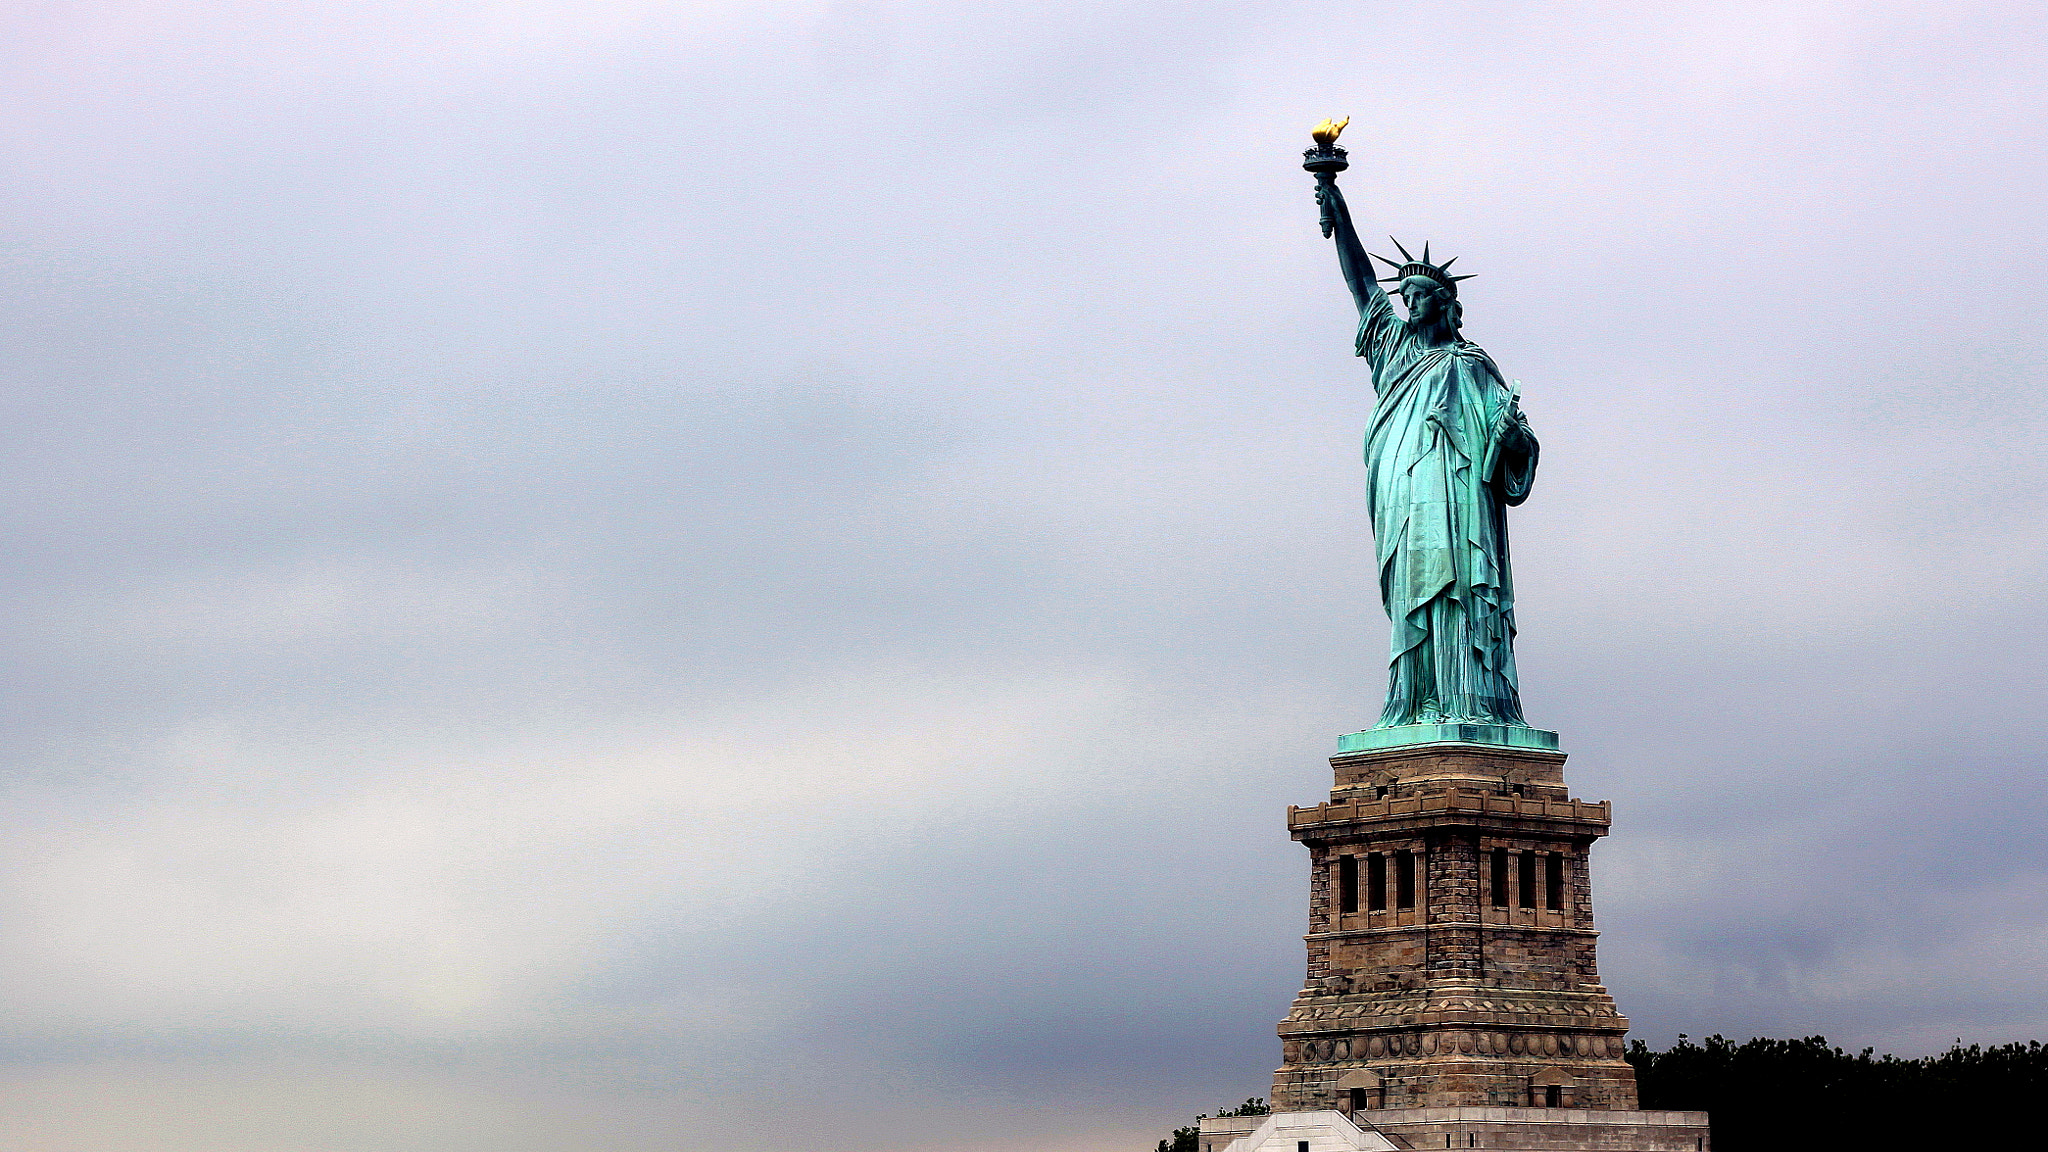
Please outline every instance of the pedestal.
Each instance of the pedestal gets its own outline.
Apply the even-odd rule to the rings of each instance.
[[[1311,852],[1307,981],[1278,1029],[1284,1055],[1270,1096],[1276,1112],[1337,1110],[1393,1134],[1424,1138],[1409,1146],[1492,1147],[1705,1152],[1705,1114],[1638,1112],[1634,1073],[1622,1054],[1628,1023],[1597,977],[1589,849],[1610,828],[1610,806],[1570,798],[1562,780],[1563,752],[1512,745],[1489,731],[1486,744],[1453,739],[1344,751],[1331,760],[1336,780],[1329,802],[1288,810],[1290,833]]]
[[[1626,1150],[1630,1152],[1703,1152],[1709,1145],[1705,1112],[1509,1108],[1442,1108],[1345,1114],[1334,1111],[1288,1112],[1249,1117],[1205,1117],[1199,1121],[1198,1152],[1296,1152],[1305,1139],[1313,1152],[1359,1152],[1472,1148],[1529,1152],[1577,1152],[1581,1150]]]

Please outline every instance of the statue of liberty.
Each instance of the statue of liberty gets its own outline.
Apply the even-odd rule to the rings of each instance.
[[[1376,395],[1364,451],[1381,598],[1391,624],[1388,693],[1377,727],[1464,722],[1524,726],[1513,652],[1514,608],[1505,509],[1526,500],[1533,481],[1539,446],[1512,390],[1486,352],[1461,336],[1462,310],[1451,260],[1432,264],[1428,245],[1418,260],[1396,241],[1400,262],[1365,252],[1334,177],[1347,164],[1334,142],[1343,125],[1325,121],[1314,133],[1318,147],[1307,152],[1304,167],[1316,173],[1323,232],[1335,241],[1341,270],[1361,314],[1355,350],[1370,366]],[[1394,284],[1407,316],[1398,316],[1380,283]],[[1373,258],[1394,269],[1394,275],[1376,281]]]

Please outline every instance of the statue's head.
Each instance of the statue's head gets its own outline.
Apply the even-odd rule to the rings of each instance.
[[[1471,276],[1452,276],[1446,271],[1456,257],[1438,265],[1431,262],[1428,244],[1419,260],[1395,240],[1395,244],[1405,260],[1398,262],[1382,257],[1373,257],[1395,268],[1395,275],[1382,279],[1381,283],[1398,284],[1395,290],[1407,308],[1409,324],[1419,327],[1445,325],[1455,332],[1462,324],[1462,306],[1457,299],[1457,283]]]
[[[1409,324],[1423,328],[1445,323],[1454,331],[1462,327],[1462,305],[1456,298],[1455,290],[1424,276],[1408,276],[1401,281],[1397,291],[1406,307]]]

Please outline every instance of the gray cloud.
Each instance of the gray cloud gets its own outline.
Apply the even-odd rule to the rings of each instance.
[[[1592,3],[1370,13],[1334,4],[1110,6],[548,4],[50,7],[11,15],[0,88],[0,312],[7,658],[0,1130],[16,1148],[785,1148],[824,1131],[845,1148],[1146,1147],[1173,1122],[1264,1090],[1276,1021],[1300,977],[1301,860],[1279,817],[1325,788],[1330,737],[1371,718],[1382,644],[1355,456],[1368,385],[1347,347],[1351,319],[1292,152],[1318,116],[1356,115],[1352,199],[1373,227],[1462,255],[1472,333],[1518,378],[1545,445],[1543,482],[1514,522],[1530,714],[1564,732],[1578,793],[1617,802],[1598,877],[1607,979],[1643,1035],[1816,1032],[1905,1051],[2040,1035],[2047,863],[2038,849],[2044,502],[2026,457],[2046,429],[2038,12],[1998,6],[1740,5],[1687,14]]]

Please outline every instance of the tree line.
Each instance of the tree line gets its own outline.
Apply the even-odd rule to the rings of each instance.
[[[2048,1098],[2048,1050],[2039,1041],[1987,1047],[1957,1043],[1939,1055],[1917,1058],[1875,1055],[1870,1047],[1854,1055],[1818,1036],[1793,1039],[1755,1038],[1738,1043],[1716,1034],[1696,1043],[1683,1035],[1668,1051],[1652,1051],[1641,1041],[1630,1042],[1626,1057],[1636,1070],[1642,1109],[1709,1111],[1714,1152],[1761,1152],[1798,1147],[1903,1146],[1914,1143],[1952,1147],[1971,1142],[2004,1139],[2017,1128],[2017,1118]],[[2048,1140],[2036,1129],[2030,1142]]]

